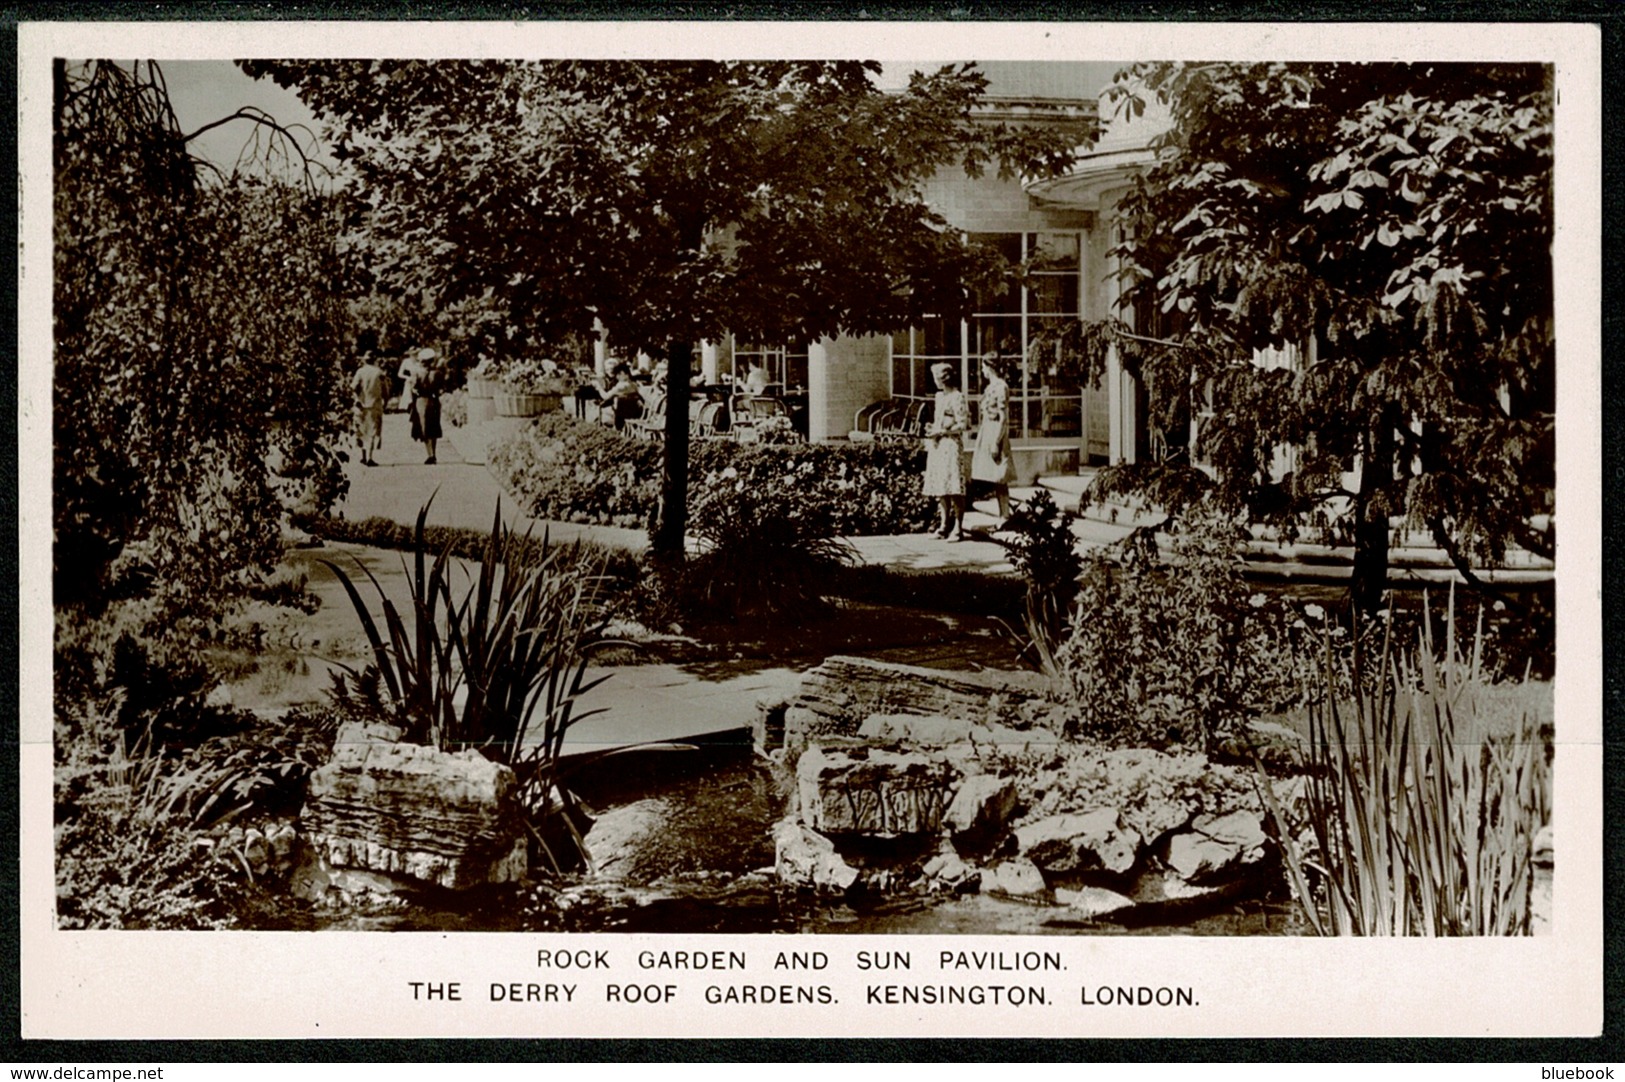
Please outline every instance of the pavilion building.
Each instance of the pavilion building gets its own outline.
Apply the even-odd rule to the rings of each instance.
[[[1151,140],[1166,127],[1166,114],[1150,100],[1143,115],[1132,119],[1101,94],[1117,65],[1100,63],[988,62],[977,65],[988,76],[987,116],[1006,122],[1060,124],[1077,130],[1085,150],[1068,174],[1029,182],[945,171],[926,185],[924,197],[951,225],[1000,250],[1012,263],[1027,260],[1034,269],[1026,286],[1016,282],[977,300],[969,319],[928,318],[920,325],[890,336],[843,337],[779,347],[732,341],[702,344],[700,365],[708,382],[735,373],[741,379],[752,363],[764,364],[772,391],[806,396],[808,437],[814,441],[847,439],[861,410],[881,400],[930,400],[929,368],[944,361],[956,366],[974,407],[981,385],[979,357],[990,349],[1002,354],[1011,373],[1011,436],[1021,482],[1043,473],[1072,472],[1087,464],[1132,462],[1148,453],[1143,389],[1110,355],[1103,377],[1093,385],[1071,384],[1032,354],[1031,343],[1043,328],[1058,321],[1120,317],[1133,322],[1133,314],[1117,310],[1120,287],[1111,251],[1120,239],[1117,205],[1152,157]]]

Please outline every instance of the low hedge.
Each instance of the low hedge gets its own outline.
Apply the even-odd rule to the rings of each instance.
[[[719,506],[729,489],[741,492],[748,488],[768,504],[826,521],[837,536],[892,535],[925,531],[934,520],[934,503],[919,493],[924,454],[917,443],[740,444],[724,440],[694,441],[689,452],[691,525],[703,533],[707,506]],[[663,448],[656,442],[634,439],[604,426],[559,413],[545,416],[490,448],[490,469],[534,518],[626,526],[647,525],[658,497]]]

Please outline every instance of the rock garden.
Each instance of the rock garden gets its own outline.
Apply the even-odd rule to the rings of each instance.
[[[1214,559],[1214,535],[1189,531],[1148,567],[1128,550],[1049,561],[1077,589],[1070,598],[1039,576],[1065,516],[1038,498],[1012,551],[1028,591],[1024,638],[1001,632],[1006,666],[936,655],[928,666],[890,658],[851,629],[891,625],[913,638],[903,610],[834,599],[796,627],[800,655],[785,691],[763,696],[713,740],[564,752],[574,713],[592,710],[595,681],[673,651],[711,667],[783,615],[679,635],[646,626],[667,604],[637,612],[582,586],[614,578],[614,560],[583,547],[544,548],[500,531],[483,540],[459,590],[449,543],[432,556],[421,521],[408,539],[406,601],[333,565],[354,620],[347,668],[316,711],[244,716],[187,750],[186,725],[223,725],[231,710],[199,700],[111,703],[167,751],[113,750],[108,766],[65,770],[66,834],[124,828],[119,853],[157,861],[147,882],[69,859],[63,913],[70,923],[274,927],[638,929],[676,931],[829,930],[1415,932],[1425,890],[1459,899],[1440,932],[1538,931],[1550,913],[1549,684],[1489,679],[1483,661],[1504,641],[1480,632],[1473,662],[1453,638],[1462,613],[1427,610],[1396,634],[1417,635],[1417,648],[1384,664],[1388,693],[1375,705],[1350,632],[1317,603],[1255,592],[1233,561]],[[1394,811],[1358,786],[1373,773],[1406,801],[1405,820],[1491,872],[1476,896],[1365,842],[1364,828]],[[1407,894],[1377,913],[1359,909],[1364,882],[1400,871]],[[1192,626],[1181,591],[1214,593],[1236,623]],[[1431,786],[1439,775],[1464,777],[1482,808],[1471,821]],[[505,633],[529,621],[552,628],[544,650]],[[1190,678],[1202,657],[1230,659],[1199,688]],[[1108,671],[1072,661],[1083,650],[1121,655]],[[124,777],[118,790],[76,789],[72,778]],[[1067,620],[1046,627],[1044,599],[1058,600]],[[969,650],[970,617],[946,638]],[[1139,639],[1101,643],[1102,627]],[[846,641],[870,656],[833,652]],[[1115,589],[1091,592],[1103,574]]]

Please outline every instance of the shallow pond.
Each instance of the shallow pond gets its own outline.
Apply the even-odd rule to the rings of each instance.
[[[608,759],[598,776],[580,778],[583,798],[607,819],[626,816],[640,826],[631,842],[594,856],[614,863],[610,872],[570,878],[559,889],[497,890],[458,899],[448,895],[418,898],[410,906],[319,919],[320,926],[351,929],[615,932],[693,934],[712,933],[1130,935],[1300,935],[1306,931],[1294,907],[1284,902],[1223,903],[1171,924],[1136,925],[1066,919],[1060,909],[997,896],[872,895],[836,900],[780,889],[771,873],[774,856],[770,827],[783,815],[784,795],[772,768],[743,746],[716,746],[686,753],[643,753]]]

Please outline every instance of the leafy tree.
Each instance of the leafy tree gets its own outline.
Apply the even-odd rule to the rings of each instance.
[[[1379,608],[1386,579],[1391,516],[1431,534],[1468,581],[1481,586],[1472,566],[1502,560],[1510,543],[1550,556],[1555,536],[1532,524],[1552,509],[1554,384],[1550,72],[1534,65],[1149,63],[1122,71],[1114,87],[1125,106],[1140,110],[1151,93],[1171,105],[1172,126],[1158,141],[1157,158],[1122,204],[1132,236],[1117,249],[1127,278],[1124,305],[1137,313],[1135,332],[1117,318],[1075,328],[1069,345],[1097,371],[1111,346],[1150,390],[1152,421],[1173,432],[1186,425],[1195,399],[1211,394],[1211,413],[1193,450],[1211,465],[1210,475],[1177,456],[1104,472],[1096,494],[1147,493],[1174,511],[1200,494],[1291,530],[1313,522],[1354,541],[1353,601],[1364,610]],[[1296,448],[1295,470],[1272,481],[1272,460],[1281,444]],[[1296,364],[1265,366],[1256,351],[1298,349]]]
[[[994,124],[972,117],[987,83],[969,64],[915,76],[902,94],[883,94],[869,78],[878,66],[859,62],[251,62],[243,69],[293,87],[334,128],[335,152],[355,169],[364,240],[375,272],[400,292],[425,296],[437,307],[481,300],[502,315],[491,349],[521,353],[599,325],[621,347],[666,357],[671,387],[688,385],[694,343],[732,332],[754,342],[777,343],[890,331],[932,313],[964,312],[968,287],[994,273],[995,259],[954,232],[918,196],[921,182],[946,166],[1007,176],[1051,173],[1069,163],[1071,139],[1052,129]],[[657,551],[680,554],[686,521],[687,417],[669,409]]]
[[[150,585],[189,610],[229,596],[277,555],[282,488],[298,484],[321,502],[334,498],[340,478],[332,451],[344,401],[338,358],[343,315],[332,288],[340,273],[331,205],[310,188],[242,174],[222,176],[186,152],[189,135],[179,129],[156,65],[68,62],[55,67],[55,162],[54,577],[58,603],[97,602],[111,590]]]

